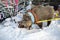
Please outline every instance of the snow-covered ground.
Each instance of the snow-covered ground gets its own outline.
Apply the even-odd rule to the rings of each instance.
[[[44,27],[43,29],[39,29],[38,25],[34,24],[32,25],[31,30],[30,30],[23,28],[18,28],[18,23],[17,22],[22,20],[23,16],[22,14],[20,14],[16,15],[14,18],[13,16],[11,21],[11,18],[7,18],[4,22],[0,23],[0,40],[60,40],[60,20],[58,21],[52,21],[49,27]],[[16,23],[13,21],[15,18]],[[17,20],[16,21],[16,19],[17,19]]]
[[[14,17],[12,17],[13,20],[15,19],[16,23],[13,21],[10,20],[12,19],[10,18],[6,19],[3,23],[0,23],[0,40],[60,40],[60,20],[58,21],[52,21],[49,27],[44,27],[43,29],[39,29],[38,25],[34,24],[32,26],[31,30],[30,30],[23,28],[18,28],[18,23],[17,22],[22,20],[23,16],[23,14],[18,14]],[[31,9],[31,5],[29,5],[25,8],[28,10]],[[20,12],[23,12],[24,13],[22,9]]]
[[[22,39],[25,40],[60,40],[60,24],[56,23],[59,21],[52,21],[51,25],[50,26],[50,27],[45,28],[39,32],[34,33],[27,35]]]
[[[17,25],[17,23],[16,25],[13,21],[11,25],[10,24],[7,26],[6,26],[2,24],[0,24],[0,40],[60,40],[60,21],[52,21],[49,27],[43,28],[42,30],[40,29],[36,29],[28,30],[24,28],[18,28]],[[7,24],[10,22],[6,23]],[[34,24],[34,26],[35,26],[35,25]],[[17,27],[14,27],[15,26]]]

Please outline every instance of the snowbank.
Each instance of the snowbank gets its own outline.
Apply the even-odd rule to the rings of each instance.
[[[60,24],[56,23],[59,21],[52,21],[49,27],[42,29],[44,30],[36,29],[28,30],[24,28],[12,27],[17,25],[13,22],[12,22],[7,26],[9,27],[4,27],[1,25],[0,26],[2,26],[3,28],[0,29],[0,40],[60,40]],[[36,24],[32,25],[35,26],[35,25]],[[7,22],[6,24],[8,24]]]

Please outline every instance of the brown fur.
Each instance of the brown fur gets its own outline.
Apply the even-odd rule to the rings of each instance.
[[[34,9],[33,7],[31,11],[35,18],[35,23],[38,21],[45,20],[52,19],[53,15],[53,8],[52,8],[49,6],[47,6],[43,7],[39,5],[40,6],[35,6]],[[42,27],[42,21],[41,23],[37,23],[40,27],[41,29]],[[51,21],[48,21],[47,27],[49,25]]]
[[[51,19],[53,15],[53,14],[52,10],[54,9],[49,6],[41,7],[43,6],[36,6],[32,8],[33,9],[29,11],[32,12],[33,16],[34,14],[35,20],[36,25],[37,24],[41,27],[39,28],[42,28],[42,21],[41,23],[36,23],[38,21]],[[22,28],[26,28],[30,29],[30,28],[32,24],[30,16],[26,13],[23,17],[23,20],[19,23],[19,27]],[[51,21],[49,21],[47,27],[49,25]]]
[[[30,29],[30,28],[32,24],[30,16],[27,14],[26,13],[23,17],[23,19],[20,23],[19,21],[19,27],[21,28],[25,28]]]

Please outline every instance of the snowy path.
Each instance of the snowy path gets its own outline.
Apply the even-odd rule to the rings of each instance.
[[[3,27],[3,25],[0,24],[0,40],[60,40],[60,24],[58,24],[57,22],[53,21],[50,26],[51,26],[43,29],[43,30],[40,30],[40,29],[27,30],[27,29],[25,29],[24,28],[22,29],[22,28],[14,28],[12,26],[9,26],[9,27]],[[2,26],[2,27],[1,26]],[[2,27],[3,27],[3,28]]]

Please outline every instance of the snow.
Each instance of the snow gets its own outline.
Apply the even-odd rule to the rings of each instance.
[[[28,5],[26,8],[26,10],[30,10],[31,9],[31,5]]]
[[[19,12],[15,17],[12,17],[13,20],[14,18],[16,22],[21,21],[22,21],[23,17],[23,14]]]
[[[31,28],[29,29],[40,29],[38,25],[36,24],[32,24]]]
[[[23,40],[60,40],[60,28],[58,27],[56,22],[54,21],[53,20],[54,26],[53,24],[49,25],[51,26],[44,29],[39,32],[38,32],[31,34],[28,35],[23,38]],[[55,23],[54,24],[54,22],[55,22]]]
[[[24,28],[12,28],[11,26],[7,27],[5,27],[2,29],[0,29],[0,40],[59,40],[60,38],[59,39],[60,35],[60,27],[58,27],[57,23],[54,21],[53,21],[50,26],[50,27],[45,28],[42,30],[38,29],[28,30]],[[54,22],[54,26],[53,24]]]
[[[18,23],[17,22],[22,20],[23,18],[23,14],[25,14],[25,10],[24,9],[22,10],[14,17],[12,17],[13,22],[12,20],[11,22],[11,18],[7,18],[4,22],[0,23],[0,40],[60,40],[60,20],[56,20],[52,21],[49,27],[43,27],[43,29],[39,29],[39,26],[36,24],[32,24],[31,30],[30,30],[23,28],[18,28]],[[30,10],[31,8],[31,4],[27,6],[26,9],[26,10]],[[33,15],[29,13],[31,17],[32,18],[33,18]],[[32,23],[33,21],[34,23],[34,19],[32,19]],[[16,24],[15,22],[16,20]],[[15,21],[14,22],[14,20],[15,20]]]
[[[36,24],[32,24],[31,30],[30,30],[23,28],[18,28],[18,23],[16,23],[13,21],[11,21],[11,18],[7,18],[3,23],[0,23],[0,40],[60,40],[60,20],[56,21],[58,20],[54,21],[52,21],[49,27],[44,27],[43,29],[39,29],[39,26]],[[16,17],[18,18],[17,15]],[[13,18],[14,18],[14,17],[13,16]],[[21,19],[22,19],[22,18],[21,17]]]

